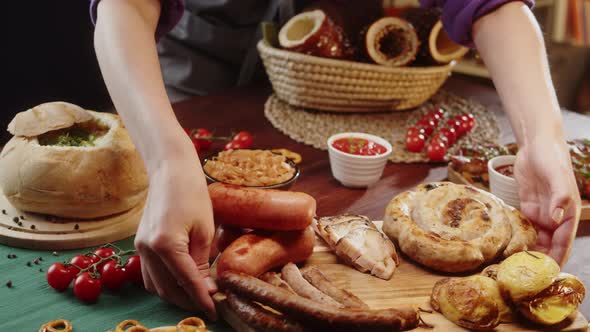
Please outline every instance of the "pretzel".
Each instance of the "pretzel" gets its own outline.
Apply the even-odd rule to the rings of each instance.
[[[59,320],[55,320],[48,322],[41,326],[39,332],[71,332],[72,328],[72,325],[70,321],[62,319],[57,319]]]
[[[206,329],[206,326],[203,320],[199,318],[195,317],[189,317],[184,319],[177,324],[177,328],[178,332],[208,332],[210,331]]]
[[[149,329],[141,325],[138,321],[134,320],[124,320],[117,325],[115,332],[149,332]]]

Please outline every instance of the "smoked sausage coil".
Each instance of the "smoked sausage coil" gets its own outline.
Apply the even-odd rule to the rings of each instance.
[[[210,197],[212,202],[215,222],[219,224],[236,226],[240,227],[276,231],[282,231],[303,230],[310,226],[316,211],[316,200],[306,193],[287,191],[241,187],[217,182],[208,186]]]
[[[369,331],[373,332],[382,331],[392,332],[397,331],[403,331],[415,328],[419,322],[419,315],[416,309],[410,307],[406,307],[377,310],[355,309],[330,307],[293,294],[283,289],[269,284],[257,278],[241,273],[227,271],[220,276],[220,285],[225,288],[253,301],[259,302],[269,306],[299,321],[316,328],[321,328],[332,331]]]

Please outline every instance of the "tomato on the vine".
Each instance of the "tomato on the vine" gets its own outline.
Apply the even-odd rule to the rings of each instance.
[[[122,287],[126,280],[127,274],[123,267],[118,265],[116,261],[112,260],[104,264],[101,270],[101,280],[105,287],[111,290],[116,291]]]
[[[253,138],[252,134],[246,131],[240,131],[233,137],[232,141],[235,142],[239,142],[242,149],[250,148],[252,146],[253,142]]]
[[[210,139],[213,135],[209,130],[202,128],[198,128],[193,132],[193,136],[190,138],[192,138],[196,139],[196,143],[197,142],[200,149],[205,150],[209,149],[212,144],[212,140]]]
[[[450,144],[448,139],[446,136],[439,134],[441,133],[437,133],[432,136],[431,141],[438,141],[442,142],[445,146],[446,147],[450,146]]]
[[[102,284],[101,280],[94,275],[88,272],[84,272],[75,279],[73,290],[75,295],[78,299],[84,302],[91,303],[96,302],[102,290]]]
[[[439,135],[444,136],[447,140],[447,144],[448,146],[452,146],[456,141],[457,137],[456,132],[454,128],[444,127],[439,129]]]
[[[429,119],[433,121],[436,127],[438,124],[442,117],[441,116],[438,112],[434,111],[432,112],[426,113],[424,117],[425,119]]]
[[[463,115],[459,115],[454,118],[458,121],[459,125],[459,128],[455,128],[459,137],[464,135],[470,130],[469,123],[469,119],[467,116]]]
[[[414,133],[406,136],[405,145],[406,143],[406,149],[411,152],[418,152],[422,151],[425,145],[426,141],[426,139],[424,135],[418,133]]]
[[[61,263],[53,263],[49,268],[46,275],[47,281],[50,286],[58,291],[63,291],[67,289],[75,276],[69,268],[65,266]]]
[[[414,127],[409,127],[406,133],[406,139],[408,136],[420,134],[425,135],[425,131],[423,128],[419,127],[418,127],[412,126]]]
[[[446,147],[444,143],[439,140],[431,140],[428,145],[427,148],[426,153],[430,161],[440,161],[444,160],[444,157],[446,153]]]
[[[434,131],[436,127],[436,124],[432,119],[428,118],[423,118],[417,123],[417,127],[420,127],[424,129],[425,131],[426,136],[430,136]]]
[[[139,255],[133,255],[128,257],[124,268],[127,276],[127,280],[133,283],[143,285],[143,279],[141,271],[141,260]]]
[[[457,137],[458,137],[462,136],[459,134],[461,126],[461,124],[459,120],[457,118],[453,117],[449,119],[448,119],[446,123],[447,127],[449,128],[453,128],[455,131]]]
[[[81,255],[79,254],[70,259],[70,264],[72,264],[68,266],[68,268],[75,277],[80,271],[80,269],[85,269],[94,263],[91,259],[90,257]]]
[[[248,148],[245,146],[241,144],[243,143],[236,141],[230,141],[224,146],[224,150],[230,150],[243,149]]]
[[[476,120],[475,122],[475,117],[472,113],[468,113],[466,116],[468,120],[467,121],[469,129],[470,130],[474,128],[475,126]]]
[[[115,251],[112,248],[108,247],[103,247],[95,250],[93,253],[95,257],[99,257],[103,259],[105,259],[115,255]],[[98,271],[102,271],[102,267],[107,263],[103,261],[102,263],[97,266]]]

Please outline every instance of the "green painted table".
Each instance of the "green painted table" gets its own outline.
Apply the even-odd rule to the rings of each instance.
[[[52,252],[18,249],[0,245],[0,332],[37,332],[43,323],[60,318],[72,321],[75,332],[101,332],[113,330],[118,323],[126,319],[137,319],[145,326],[152,327],[174,325],[183,318],[195,315],[195,313],[186,312],[160,300],[157,296],[152,295],[136,286],[127,285],[118,294],[104,290],[96,304],[86,305],[77,300],[71,288],[62,293],[54,290],[46,284],[46,271],[51,263],[68,259],[83,250],[59,252],[59,256],[53,256]],[[207,322],[212,331],[232,331],[225,322],[220,321],[214,324]],[[132,238],[115,243],[123,249],[132,249]],[[40,256],[43,260],[37,266],[32,262]],[[5,286],[8,279],[13,282],[12,289]],[[17,259],[8,259],[7,254],[16,254]],[[31,267],[27,266],[27,262],[31,262]]]

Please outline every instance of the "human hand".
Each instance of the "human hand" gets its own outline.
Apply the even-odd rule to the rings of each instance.
[[[515,178],[519,185],[519,194],[521,202],[521,211],[534,222],[538,230],[537,250],[543,251],[551,256],[562,266],[569,257],[573,241],[575,237],[580,216],[581,202],[579,193],[573,172],[568,148],[564,140],[550,137],[541,137],[522,146],[517,155],[515,166]]]
[[[141,257],[143,279],[147,290],[186,310],[193,311],[204,311],[212,321],[216,319],[215,307],[211,295],[218,290],[209,273],[209,252],[214,233],[213,213],[207,188],[198,159],[194,154],[180,160],[160,162],[158,167],[150,173],[150,187],[144,213],[135,240],[135,245]]]

